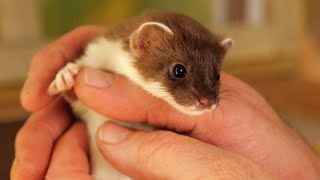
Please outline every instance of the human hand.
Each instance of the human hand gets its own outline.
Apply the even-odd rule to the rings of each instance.
[[[113,151],[117,154],[103,154],[112,162],[121,162],[120,167],[129,169],[129,175],[138,179],[191,179],[198,178],[205,179],[220,178],[231,179],[235,178],[272,179],[271,176],[255,163],[238,155],[223,150],[188,137],[164,131],[150,132],[133,132],[128,129],[109,123],[102,130],[111,133],[108,137],[104,131],[103,138],[111,144],[99,141],[99,146],[103,148],[104,152]],[[89,174],[88,145],[88,140],[84,125],[78,121],[72,125],[69,109],[63,100],[60,98],[55,100],[43,109],[32,114],[17,136],[16,143],[16,156],[10,179],[92,179]],[[118,144],[122,147],[116,147],[116,139],[115,134],[127,140]],[[129,154],[130,158],[112,160],[113,157],[125,157]],[[127,148],[125,152],[114,151],[123,147]],[[165,165],[161,169],[153,167],[160,165]],[[135,158],[138,162],[130,161]],[[187,163],[187,166],[180,165]]]
[[[254,90],[243,82],[231,76],[224,73],[222,75],[221,98],[219,106],[215,111],[204,114],[200,116],[188,116],[177,111],[163,101],[151,96],[121,76],[117,75],[113,75],[92,69],[88,68],[78,74],[75,89],[76,94],[80,100],[96,111],[118,120],[141,122],[146,121],[150,124],[167,128],[178,132],[183,133],[207,143],[214,145],[219,148],[239,154],[260,164],[263,168],[276,177],[284,179],[317,179],[319,176],[318,172],[319,168],[319,160],[312,151],[297,134],[286,125],[282,121],[266,101]],[[97,139],[107,159],[113,153],[101,146],[101,140]],[[114,157],[116,166],[123,162]],[[129,159],[137,160],[137,157],[127,157]],[[119,148],[118,152],[125,149]],[[112,106],[108,105],[112,102]],[[103,83],[104,80],[108,82]]]
[[[87,158],[87,141],[85,128],[79,123],[73,124],[72,117],[67,104],[65,104],[61,98],[52,97],[47,95],[47,91],[48,85],[55,76],[56,72],[69,61],[77,57],[82,53],[83,47],[93,38],[103,31],[101,27],[85,26],[76,29],[57,40],[52,43],[35,55],[31,64],[27,80],[21,93],[21,102],[24,108],[31,112],[34,112],[19,131],[16,137],[15,144],[15,159],[11,171],[11,179],[17,180],[22,179],[44,179],[46,175],[49,177],[61,177],[57,179],[71,179],[67,177],[82,177],[86,180],[89,176],[89,166]]]
[[[258,163],[271,173],[277,177],[292,177],[296,178],[314,174],[318,165],[318,160],[305,143],[290,129],[283,123],[261,96],[244,83],[226,74],[222,74],[222,86],[221,101],[219,106],[214,112],[205,114],[198,117],[191,117],[183,114],[173,109],[164,102],[148,95],[138,87],[129,82],[121,76],[115,75],[114,80],[111,87],[107,88],[100,87],[96,88],[89,82],[85,82],[84,74],[89,74],[94,70],[86,69],[79,74],[75,89],[77,96],[91,108],[99,112],[115,119],[138,122],[147,121],[151,124],[166,127],[169,129],[187,134],[208,143],[213,144],[220,148],[241,154],[241,155]],[[36,111],[47,105],[53,98],[47,95],[46,90],[49,84],[53,79],[57,71],[68,61],[73,60],[75,55],[71,56],[59,56],[57,52],[51,52],[57,63],[50,68],[46,67],[48,62],[48,50],[42,61],[33,61],[27,82],[22,93],[21,100],[25,108],[31,111]],[[44,68],[48,75],[43,76]],[[112,107],[108,106],[110,102],[114,103]],[[103,74],[101,72],[92,74]]]
[[[49,85],[55,77],[57,73],[64,65],[80,56],[88,43],[94,38],[100,34],[103,33],[104,29],[100,27],[92,26],[82,26],[68,33],[57,40],[51,43],[37,53],[35,55],[32,59],[31,64],[29,68],[29,72],[20,95],[20,100],[23,107],[30,112],[34,112],[39,110],[44,107],[52,101],[56,97],[52,96],[49,96],[47,91]]]
[[[116,166],[136,179],[213,179],[235,179],[249,178],[254,179],[273,179],[268,173],[255,163],[234,153],[228,152],[192,138],[167,131],[143,132],[133,131],[115,124],[109,123],[102,128],[101,136],[106,142],[99,141],[99,145],[103,150],[103,154],[109,161],[114,162]],[[90,170],[88,156],[88,140],[84,125],[79,121],[72,124],[69,108],[60,97],[41,110],[32,114],[17,136],[16,143],[16,157],[10,178],[14,180],[23,179],[93,179],[89,174]],[[116,151],[120,148],[126,151]]]
[[[47,106],[31,115],[20,130],[16,137],[15,146],[15,159],[11,171],[11,179],[14,180],[37,179],[91,179],[89,172],[88,147],[88,141],[85,126],[79,121],[72,123],[72,116],[69,108],[62,98],[57,98]]]

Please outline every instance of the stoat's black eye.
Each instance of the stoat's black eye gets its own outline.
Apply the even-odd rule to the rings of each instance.
[[[187,72],[186,68],[181,64],[177,64],[173,66],[172,73],[173,77],[178,78],[184,78],[186,76]]]
[[[220,80],[220,74],[219,72],[216,76],[216,79],[217,81]]]

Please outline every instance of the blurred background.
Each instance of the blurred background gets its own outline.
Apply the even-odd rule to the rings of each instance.
[[[316,151],[320,153],[320,16],[320,1],[316,0],[200,0],[196,1],[186,0],[164,0],[160,1],[154,0],[56,0],[0,0],[0,147],[0,179],[10,179],[8,174],[13,156],[13,145],[15,133],[26,119],[28,115],[21,107],[19,103],[19,92],[25,79],[28,68],[32,55],[49,42],[76,27],[85,24],[110,25],[132,16],[140,14],[143,10],[151,9],[168,10],[182,12],[197,19],[215,32],[232,37],[237,44],[228,56],[224,66],[225,71],[235,75],[252,85],[269,101],[288,124],[298,131]]]

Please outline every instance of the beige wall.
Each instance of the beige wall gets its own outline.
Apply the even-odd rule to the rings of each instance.
[[[0,71],[0,87],[12,86],[10,84],[15,84],[24,80],[28,67],[28,65],[32,56],[41,45],[42,35],[41,24],[39,10],[39,4],[37,0],[29,0],[25,1],[17,0],[0,0]]]
[[[270,21],[266,21],[266,23],[260,26],[254,27],[240,24],[236,25],[231,25],[217,30],[230,35],[234,38],[236,42],[236,46],[232,51],[232,56],[234,56],[236,61],[239,59],[247,59],[245,58],[239,58],[243,56],[268,55],[275,55],[279,53],[279,51],[297,49],[301,42],[304,31],[303,3],[302,0],[268,0],[270,4],[271,8],[270,17],[271,15]],[[236,63],[243,63],[240,60]]]
[[[252,76],[253,74],[258,77],[263,76],[273,76],[276,74],[283,73],[294,72],[296,67],[296,58],[300,55],[303,43],[305,32],[305,18],[304,5],[305,1],[301,0],[265,0],[266,6],[267,19],[262,25],[247,25],[250,23],[232,23],[228,25],[222,26],[215,24],[214,31],[222,32],[224,35],[231,36],[235,41],[235,46],[227,57],[224,67],[226,71],[227,71],[240,76]],[[223,0],[214,0],[214,2],[226,2]],[[248,0],[244,2],[249,2]]]
[[[0,43],[2,40],[2,20],[3,16],[1,12],[3,12],[2,4],[2,0],[0,0]]]
[[[4,43],[10,43],[15,42],[20,44],[27,41],[31,41],[38,40],[41,36],[41,30],[39,4],[38,0],[29,0],[25,1],[17,0],[0,0],[2,9],[0,13],[2,17],[2,25],[1,30]]]

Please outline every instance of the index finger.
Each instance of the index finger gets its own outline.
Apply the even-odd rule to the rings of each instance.
[[[47,89],[49,85],[54,78],[57,72],[69,61],[71,61],[78,57],[82,52],[86,44],[104,30],[103,28],[94,26],[84,26],[76,29],[68,33],[43,49],[33,57],[29,71],[28,76],[21,93],[20,97],[22,105],[25,109],[31,112],[37,111],[43,107],[51,101],[54,97],[47,95]]]
[[[93,179],[90,175],[89,159],[88,152],[89,151],[88,146],[88,139],[85,125],[81,122],[77,121],[58,141],[56,144],[51,157],[51,161],[47,171],[46,179],[84,179],[92,180]]]
[[[15,159],[11,171],[11,179],[17,179],[15,180],[26,179],[42,179],[46,171],[50,158],[52,149],[57,139],[61,136],[71,123],[71,119],[70,114],[68,110],[67,104],[61,98],[57,98],[48,106],[40,111],[33,113],[27,121],[19,131],[16,137],[15,144]]]

